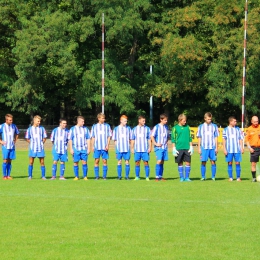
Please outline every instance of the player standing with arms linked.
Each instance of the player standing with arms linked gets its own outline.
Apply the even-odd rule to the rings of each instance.
[[[219,133],[217,125],[212,123],[212,115],[210,112],[206,112],[204,116],[204,120],[205,122],[203,124],[199,125],[197,134],[198,142],[198,151],[201,156],[200,155],[201,165],[201,173],[202,177],[201,180],[205,182],[206,176],[206,163],[210,158],[211,166],[211,178],[214,182],[215,181],[216,171],[216,164],[218,149],[218,139]]]
[[[28,128],[25,136],[26,140],[29,144],[29,154],[28,179],[31,180],[32,178],[34,160],[36,157],[39,158],[40,163],[41,167],[41,178],[46,181],[45,175],[45,171],[44,156],[45,158],[44,144],[46,140],[47,136],[46,131],[44,127],[40,126],[41,121],[41,117],[39,115],[35,115],[33,119],[33,125]]]
[[[59,122],[59,127],[56,128],[52,131],[50,140],[51,139],[53,146],[52,151],[53,159],[52,172],[52,176],[51,180],[56,180],[57,162],[60,161],[60,180],[66,180],[64,176],[65,168],[65,164],[68,160],[67,150],[68,140],[68,135],[69,131],[66,127],[68,122],[64,119],[60,119]]]
[[[87,163],[88,156],[90,152],[90,135],[89,130],[85,127],[84,126],[84,117],[78,115],[77,120],[77,124],[70,129],[68,138],[69,142],[70,153],[72,154],[74,163],[74,173],[75,177],[74,180],[79,180],[79,171],[78,164],[81,159],[82,165],[83,176],[84,180],[88,180],[87,177],[88,168]]]
[[[126,160],[125,161],[125,178],[126,180],[130,180],[129,176],[130,172],[130,166],[129,162],[131,154],[130,151],[130,143],[133,138],[131,128],[127,125],[127,121],[128,117],[126,115],[122,115],[120,118],[120,125],[116,126],[113,132],[112,139],[114,140],[116,149],[116,157],[118,161],[117,168],[118,180],[122,180],[122,159]]]
[[[13,116],[10,114],[6,114],[5,117],[5,123],[3,123],[0,127],[0,132],[1,138],[0,142],[2,145],[2,150],[3,162],[2,166],[3,174],[3,178],[4,180],[8,179],[10,180],[12,179],[11,174],[12,162],[16,157],[15,145],[18,138],[19,132],[19,131],[15,124],[13,124]]]
[[[161,114],[160,117],[160,123],[155,126],[154,127],[151,133],[151,139],[154,145],[154,149],[156,156],[156,165],[155,169],[156,177],[156,181],[162,180],[166,180],[163,178],[164,164],[165,161],[168,161],[168,126],[166,125],[168,120],[168,116],[165,114]]]
[[[182,114],[180,114],[178,118],[179,123],[172,128],[171,139],[173,147],[173,154],[175,157],[175,162],[178,163],[178,170],[180,178],[180,182],[187,181],[191,181],[189,177],[190,173],[191,163],[191,156],[193,153],[192,139],[191,136],[190,128],[186,123],[187,119],[186,115]],[[184,178],[183,169],[183,162],[185,162],[186,163],[185,168],[185,176]]]
[[[97,114],[98,123],[93,125],[91,131],[92,145],[92,149],[94,153],[93,156],[95,160],[94,171],[95,175],[95,179],[98,180],[99,178],[99,165],[100,157],[102,157],[103,165],[103,179],[106,180],[107,176],[108,167],[107,166],[107,161],[109,158],[109,153],[108,155],[110,141],[112,134],[112,132],[109,124],[105,123],[105,114],[101,113]]]
[[[257,116],[253,116],[251,120],[252,125],[249,127],[248,127],[246,135],[246,143],[250,153],[251,170],[252,174],[252,182],[256,182],[256,166],[258,161],[259,163],[260,149],[260,129],[259,120]]]
[[[149,161],[150,157],[149,155],[151,151],[151,146],[150,129],[149,127],[145,125],[146,120],[144,116],[139,116],[138,119],[138,125],[132,129],[133,135],[132,149],[132,153],[134,153],[135,165],[135,173],[136,175],[135,180],[140,180],[140,161],[143,160],[145,168],[145,172],[146,180],[149,181],[149,172],[150,174]]]

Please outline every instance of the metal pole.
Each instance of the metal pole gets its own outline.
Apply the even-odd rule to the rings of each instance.
[[[105,46],[104,43],[105,39],[104,32],[104,13],[102,13],[102,113],[104,113],[104,107],[105,99],[104,94],[105,90],[104,92],[105,84],[105,75],[104,66],[105,68],[104,53]]]
[[[150,96],[150,118],[151,126],[153,126],[153,96]],[[150,65],[150,73],[152,76],[152,65]]]
[[[245,96],[246,78],[246,55],[247,37],[247,24],[248,6],[248,1],[246,0],[245,5],[245,14],[244,31],[244,48],[243,65],[243,70],[242,87],[242,119],[241,117],[242,125],[242,130],[244,133],[244,123],[245,117],[244,119],[245,111]]]

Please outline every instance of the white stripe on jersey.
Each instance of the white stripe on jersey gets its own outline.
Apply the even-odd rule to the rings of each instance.
[[[78,151],[87,150],[87,144],[86,139],[90,139],[90,137],[89,130],[85,127],[74,126],[70,129],[68,139],[73,141],[72,142],[73,148],[77,150]]]
[[[130,149],[130,140],[132,140],[133,139],[132,132],[131,128],[128,126],[122,126],[120,125],[114,128],[112,139],[115,141],[116,141],[116,147],[117,151],[121,153],[124,152],[128,152]]]
[[[67,129],[63,129],[60,127],[58,127],[54,129],[51,134],[51,138],[50,138],[53,143],[56,153],[61,154],[65,154],[67,150],[68,136],[69,131]]]
[[[217,125],[212,123],[208,124],[206,123],[202,123],[204,124],[199,125],[197,136],[199,138],[201,138],[201,146],[205,149],[214,149],[216,146],[215,138],[219,136],[219,133]]]
[[[6,148],[7,149],[13,149],[15,146],[14,141],[14,137],[19,134],[19,131],[15,124],[13,124],[9,125],[5,123],[1,125],[1,130],[0,128],[2,141],[4,141],[7,143],[4,145]]]
[[[134,146],[135,152],[147,152],[148,148],[149,149],[148,145],[148,141],[150,138],[150,128],[146,126],[141,126],[137,125],[137,126],[133,128],[132,133],[133,131],[133,140],[135,140]]]
[[[162,144],[162,146],[160,147],[155,146],[156,148],[161,149],[167,149],[168,145],[168,127],[167,125],[157,124],[153,129],[151,133],[151,137],[152,135],[155,139],[156,143]]]
[[[223,137],[226,141],[226,149],[228,153],[239,153],[241,152],[240,145],[240,140],[243,140],[243,135],[239,128],[237,127],[231,127],[227,126],[229,127],[224,128],[223,133]]]
[[[44,138],[47,138],[47,136],[46,132],[44,128],[40,126],[38,127],[37,127],[32,126],[28,128],[26,133],[25,138],[30,140],[30,149],[34,152],[40,152],[44,150],[43,141]]]
[[[106,146],[107,146],[107,142],[108,138],[112,136],[112,132],[109,124],[103,123],[105,124],[101,124],[97,123],[92,126],[91,133],[91,138],[95,138],[94,147],[94,149],[99,150],[105,150]]]

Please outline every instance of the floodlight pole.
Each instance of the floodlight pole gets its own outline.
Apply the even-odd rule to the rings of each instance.
[[[105,99],[104,94],[105,90],[104,92],[105,84],[105,73],[104,69],[105,65],[104,56],[104,50],[105,48],[104,43],[105,39],[104,32],[104,13],[102,13],[102,113],[104,113],[104,107]]]
[[[150,123],[152,127],[153,125],[153,97],[151,94],[150,99]],[[150,65],[150,73],[152,76],[152,65]]]
[[[241,124],[243,133],[244,132],[244,128],[245,114],[245,96],[246,78],[246,56],[247,38],[247,25],[248,7],[248,1],[246,0],[245,3],[245,14],[244,31],[244,45],[243,62],[243,70],[242,87],[242,119],[241,117],[242,125]]]

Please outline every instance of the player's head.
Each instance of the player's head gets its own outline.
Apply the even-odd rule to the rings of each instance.
[[[41,121],[41,117],[39,115],[35,115],[33,118],[33,126],[39,127],[38,126],[40,125]]]
[[[178,116],[178,120],[179,124],[180,125],[184,126],[186,124],[187,118],[185,114],[181,114]]]
[[[59,121],[59,126],[63,129],[65,129],[67,125],[67,121],[64,119],[62,117]]]
[[[10,114],[6,114],[5,117],[5,122],[10,125],[11,123],[12,125],[13,120],[13,116]]]
[[[98,122],[102,124],[103,123],[105,122],[105,114],[103,113],[99,113],[97,116]]]
[[[78,116],[77,119],[77,126],[83,126],[84,124],[84,117],[82,116]]]
[[[259,123],[259,120],[257,116],[253,116],[251,120],[252,125],[255,127],[257,127]]]
[[[234,116],[230,116],[228,120],[229,121],[229,125],[233,127],[236,126],[237,122],[236,118]]]
[[[168,116],[164,113],[160,115],[160,123],[164,125],[167,124],[168,118]]]
[[[206,112],[204,116],[204,119],[205,123],[210,124],[212,121],[212,114],[210,112]]]
[[[144,126],[146,122],[146,118],[144,116],[140,115],[139,117],[138,115],[138,123],[140,126]]]
[[[128,117],[126,115],[122,115],[120,118],[120,123],[123,127],[124,126],[127,124]]]

